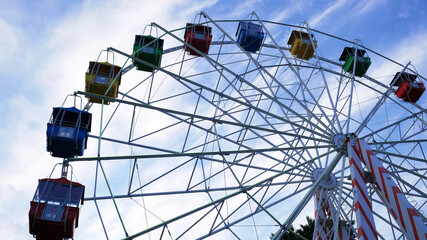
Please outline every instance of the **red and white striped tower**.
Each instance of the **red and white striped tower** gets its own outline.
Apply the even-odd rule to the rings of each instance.
[[[399,225],[402,231],[408,239],[419,240],[427,240],[427,227],[417,212],[409,202],[393,180],[386,169],[383,166],[374,153],[363,139],[358,139],[357,144],[363,160],[367,168],[372,174],[375,180],[380,193],[388,209],[391,213],[393,217]]]
[[[339,223],[338,235],[337,239],[342,240],[350,240],[350,232],[345,224],[344,220],[334,224],[337,211],[327,196],[327,191],[323,189],[319,189],[316,193],[315,200],[315,209],[316,207],[315,214],[315,229],[313,237],[313,240],[319,240],[334,239],[334,233],[335,231],[334,226]]]
[[[369,201],[366,184],[360,157],[359,152],[356,147],[356,140],[354,137],[350,136],[347,143],[348,157],[350,160],[350,167],[352,179],[352,185],[354,200],[354,204],[356,216],[358,239],[369,240],[378,239],[374,220],[372,211],[372,207]]]
[[[326,225],[326,220],[330,214],[328,203],[324,189],[320,188],[316,191],[315,200],[315,227],[313,239],[321,240],[330,239],[328,238],[327,237],[327,232],[329,232],[329,230]]]
[[[332,173],[329,177],[321,181],[319,189],[315,192],[315,227],[313,236],[313,240],[319,240],[334,239],[335,226],[338,224],[338,240],[350,240],[350,234],[345,222],[340,220],[339,223],[335,223],[336,221],[336,216],[337,212],[328,195],[328,191],[334,189],[337,185],[337,180]],[[317,169],[313,171],[313,181],[318,180],[323,173],[325,169]]]
[[[341,220],[339,224],[338,239],[341,240],[351,240],[350,232],[348,228],[344,225],[346,224],[341,224]],[[342,221],[342,223],[345,223],[345,221]]]

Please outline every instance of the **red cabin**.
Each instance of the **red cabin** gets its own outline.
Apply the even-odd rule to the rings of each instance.
[[[205,54],[208,54],[212,38],[212,28],[207,26],[194,24],[190,23],[187,23],[185,32],[184,36],[185,42],[189,44],[200,51]],[[200,56],[202,56],[192,49],[186,46],[183,48],[191,55]]]
[[[73,238],[74,233],[74,229],[78,227],[79,209],[80,202],[83,205],[84,186],[76,182],[71,182],[64,177],[56,179],[40,179],[38,186],[33,199],[31,202],[31,207],[29,213],[29,233],[35,236],[37,240],[61,240],[65,238]]]
[[[410,102],[413,103],[417,102],[425,90],[425,87],[423,83],[419,82],[416,81],[417,75],[404,72],[400,75],[400,72],[397,72],[391,83],[392,85],[397,87],[397,89],[395,93],[396,96],[406,102]]]

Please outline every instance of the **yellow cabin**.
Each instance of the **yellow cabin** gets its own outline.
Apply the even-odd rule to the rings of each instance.
[[[92,93],[100,95],[105,95],[108,89],[108,92],[106,96],[113,98],[117,98],[118,94],[118,91],[121,79],[121,67],[111,64],[107,62],[90,62],[88,70],[86,73],[85,82],[85,92]],[[97,103],[102,103],[102,99],[92,97],[88,97],[90,102]],[[109,104],[109,101],[104,100],[104,104]],[[113,82],[116,76],[118,77],[114,83]],[[108,88],[112,85],[110,89],[109,91]]]
[[[313,40],[313,44],[311,43],[309,34],[304,32],[293,30],[288,41],[288,44],[291,45],[290,53],[300,59],[308,60],[313,56],[315,47],[316,49],[317,47],[317,41],[314,40],[314,37],[312,33],[311,36]],[[313,47],[314,44],[314,48]]]

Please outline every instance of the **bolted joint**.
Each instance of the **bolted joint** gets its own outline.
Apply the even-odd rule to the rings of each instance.
[[[357,137],[355,133],[346,134],[340,133],[338,134],[337,134],[332,137],[333,145],[336,151],[346,155],[347,157],[348,155],[347,146],[347,142],[351,142],[349,143],[353,146],[356,146],[358,138]]]

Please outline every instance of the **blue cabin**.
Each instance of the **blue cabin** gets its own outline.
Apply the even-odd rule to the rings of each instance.
[[[68,108],[59,107],[53,108],[53,112],[50,120],[48,124],[46,133],[47,137],[47,151],[50,152],[53,157],[67,158],[77,156],[82,156],[84,151],[87,147],[88,132],[91,130],[91,118],[92,114],[86,111],[82,111],[74,107]]]
[[[255,24],[250,22],[240,21],[239,24],[236,34],[238,44],[246,51],[254,53],[259,50],[264,39],[265,35],[265,34],[261,25]]]
[[[80,202],[83,205],[84,192],[85,186],[79,183],[69,181],[64,177],[56,179],[40,179],[33,199],[30,203],[29,220],[29,230],[30,234],[35,235],[37,240],[61,240],[65,238],[72,238],[74,234],[74,229],[78,227],[79,209]]]

